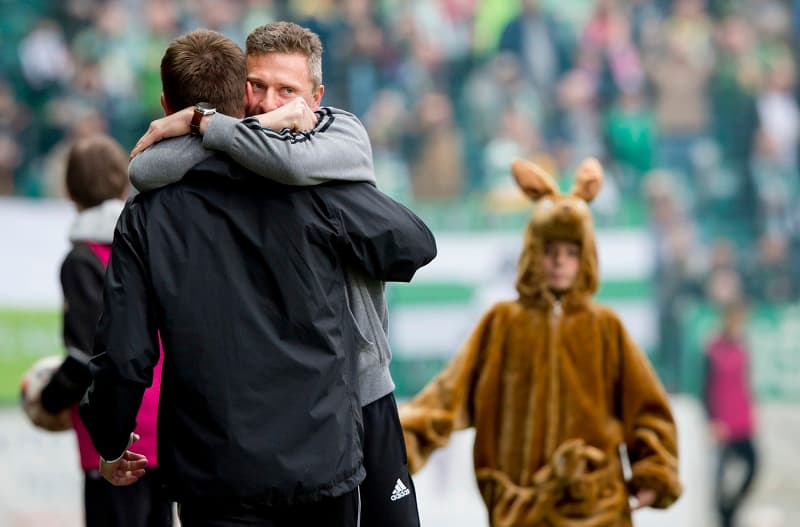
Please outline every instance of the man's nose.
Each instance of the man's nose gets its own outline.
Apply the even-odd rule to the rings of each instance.
[[[280,106],[277,95],[273,90],[266,90],[265,94],[260,103],[259,106],[262,112],[263,113],[267,113],[272,111],[276,109]]]

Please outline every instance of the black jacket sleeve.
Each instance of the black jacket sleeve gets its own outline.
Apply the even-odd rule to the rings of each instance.
[[[88,366],[88,360],[93,346],[95,329],[102,306],[102,293],[104,268],[101,262],[87,246],[77,245],[68,254],[61,267],[60,277],[64,301],[63,326],[63,341],[68,354],[65,360],[42,391],[41,400],[44,409],[52,413],[56,413],[79,401],[91,382]]]
[[[326,198],[335,223],[337,223],[342,237],[341,249],[350,264],[363,271],[374,280],[406,282],[410,281],[417,270],[431,261],[436,255],[436,244],[433,235],[423,221],[407,208],[366,183],[336,183],[327,185]]]
[[[89,364],[93,380],[80,405],[80,415],[100,455],[106,459],[117,459],[127,447],[130,434],[135,428],[135,421],[145,389],[152,384],[153,370],[159,359],[159,349],[151,282],[145,247],[145,219],[141,204],[137,198],[126,205],[117,224],[104,286],[104,305],[98,326],[94,349],[94,355]]]

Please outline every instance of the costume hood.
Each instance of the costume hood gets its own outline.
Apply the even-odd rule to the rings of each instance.
[[[579,166],[573,188],[570,193],[561,193],[550,175],[530,161],[517,160],[512,163],[512,173],[518,185],[535,203],[535,209],[525,232],[523,246],[519,262],[516,286],[522,303],[528,305],[551,305],[555,298],[547,288],[542,264],[545,242],[553,240],[566,240],[580,243],[582,248],[580,268],[573,287],[561,300],[565,306],[586,304],[598,288],[598,263],[592,215],[588,205],[600,191],[603,180],[603,171],[599,161],[590,157]]]

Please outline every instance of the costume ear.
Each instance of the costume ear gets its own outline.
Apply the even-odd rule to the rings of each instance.
[[[602,187],[603,179],[603,170],[601,165],[597,159],[593,158],[588,158],[578,167],[574,185],[571,193],[587,202],[591,202],[597,195]]]
[[[549,195],[555,195],[557,192],[557,187],[551,176],[534,163],[526,160],[517,159],[512,162],[511,169],[513,175],[518,185],[522,191],[535,201]]]

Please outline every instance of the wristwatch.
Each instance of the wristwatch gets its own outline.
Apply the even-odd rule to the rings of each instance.
[[[216,113],[216,109],[207,102],[199,102],[195,105],[194,112],[190,126],[191,135],[200,135],[200,124],[203,117],[212,115]]]

